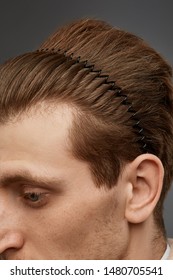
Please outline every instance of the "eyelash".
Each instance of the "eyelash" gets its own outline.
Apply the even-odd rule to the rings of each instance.
[[[46,200],[46,193],[38,192],[30,191],[32,192],[25,192],[23,197],[25,201],[25,203],[29,206],[34,208],[38,208],[45,205],[47,201]],[[33,196],[37,196],[38,198],[38,200],[36,201],[32,200],[32,196],[31,198],[32,194]]]

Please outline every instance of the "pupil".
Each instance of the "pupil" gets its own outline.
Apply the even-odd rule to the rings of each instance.
[[[33,192],[30,196],[31,200],[33,201],[37,201],[38,199],[38,195],[34,193]]]

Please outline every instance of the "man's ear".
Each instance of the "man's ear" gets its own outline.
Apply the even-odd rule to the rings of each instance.
[[[126,204],[125,215],[126,219],[131,223],[140,223],[145,221],[152,213],[160,197],[161,192],[163,183],[164,171],[163,166],[159,158],[151,154],[144,154],[139,156],[132,162],[127,166],[128,172],[128,177],[129,183],[128,187]]]

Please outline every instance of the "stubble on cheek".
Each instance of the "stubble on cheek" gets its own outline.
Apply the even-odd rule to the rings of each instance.
[[[104,205],[97,205],[101,208],[93,207],[88,211],[79,212],[78,210],[73,209],[73,212],[64,213],[61,218],[61,221],[59,221],[59,227],[55,226],[51,234],[52,238],[51,239],[52,244],[57,244],[53,246],[54,250],[54,253],[58,259],[106,259],[104,258],[114,259],[117,249],[116,251],[117,242],[119,244],[119,240],[118,236],[121,237],[121,230],[118,223],[116,223],[115,214],[115,210],[118,204],[114,204],[111,210],[110,207],[104,207]]]
[[[88,201],[83,199],[83,202],[81,201],[75,203],[71,203],[66,204],[66,207],[52,209],[46,217],[43,216],[40,222],[41,226],[41,230],[39,233],[39,238],[38,243],[43,246],[41,251],[45,258],[50,259],[117,259],[120,254],[121,250],[124,246],[122,236],[121,214],[119,210],[119,203],[111,194],[106,197],[100,198],[96,200],[92,199]]]

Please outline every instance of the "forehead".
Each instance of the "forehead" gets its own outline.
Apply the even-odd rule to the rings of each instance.
[[[57,155],[59,159],[65,158],[69,156],[69,147],[70,145],[68,137],[68,131],[72,124],[72,109],[69,108],[69,106],[62,104],[56,106],[47,106],[43,103],[38,106],[30,110],[26,113],[21,114],[19,117],[5,125],[0,125],[0,162],[1,164],[6,161],[11,161],[22,160],[47,162],[50,161],[52,162],[58,158],[54,156]]]

